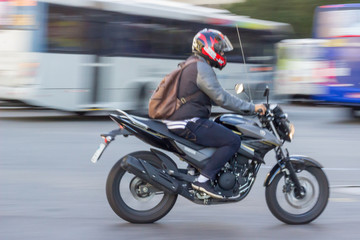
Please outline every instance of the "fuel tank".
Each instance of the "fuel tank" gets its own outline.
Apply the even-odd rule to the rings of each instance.
[[[276,146],[282,145],[282,142],[276,138],[274,134],[267,129],[260,127],[258,123],[249,119],[243,117],[243,116],[235,114],[225,114],[215,118],[214,121],[225,126],[226,127],[234,131],[242,137],[240,138],[247,139],[259,140],[262,142]]]

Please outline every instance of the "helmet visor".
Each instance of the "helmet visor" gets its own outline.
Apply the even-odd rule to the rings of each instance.
[[[227,37],[228,36],[223,35],[223,38],[219,42],[214,45],[214,50],[218,53],[224,52],[228,52],[233,50],[233,47],[230,41]]]

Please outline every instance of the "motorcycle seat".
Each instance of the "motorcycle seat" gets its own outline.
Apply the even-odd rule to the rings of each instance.
[[[151,119],[147,118],[139,117],[132,115],[132,117],[144,124],[148,126],[148,128],[163,135],[173,139],[178,142],[197,151],[206,148],[205,146],[198,145],[175,134],[169,131],[166,125],[160,120]]]

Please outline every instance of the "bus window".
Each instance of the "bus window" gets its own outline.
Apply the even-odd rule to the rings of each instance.
[[[246,60],[244,60],[248,63],[271,64],[275,61],[274,56],[275,52],[274,47],[274,43],[266,38],[266,32],[258,31],[259,32],[250,31],[243,29],[239,29],[243,49]],[[229,62],[243,62],[240,44],[236,28],[234,27],[220,27],[214,26],[214,28],[217,28],[226,35],[227,35],[232,44],[233,44],[234,50],[230,52],[226,55]]]
[[[105,39],[106,43],[104,47],[106,55],[119,56],[135,56],[175,58],[182,58],[191,54],[191,45],[193,36],[196,32],[184,27],[189,25],[180,21],[143,16],[128,15],[122,14],[113,14],[112,16],[106,24],[105,31]]]
[[[103,23],[101,17],[97,12],[86,9],[63,6],[51,4],[49,8],[47,27],[47,52],[82,53],[93,53],[101,50],[102,27]]]
[[[118,13],[112,13],[111,17],[108,17],[104,32],[104,54],[110,56],[135,56],[170,58],[184,58],[190,55],[193,37],[199,31],[204,28],[212,28],[217,29],[227,35],[235,48],[234,51],[227,53],[228,62],[243,62],[240,45],[235,27],[227,27],[189,22],[172,19],[167,19],[145,16],[130,15]],[[250,63],[271,64],[274,62],[274,42],[266,38],[266,32],[257,32],[241,29],[242,40],[246,61]]]

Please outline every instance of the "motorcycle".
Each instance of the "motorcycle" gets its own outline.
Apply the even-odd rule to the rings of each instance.
[[[320,163],[310,157],[298,155],[289,155],[288,150],[283,147],[285,142],[291,142],[295,130],[286,113],[277,104],[269,104],[269,91],[267,87],[263,96],[267,98],[266,111],[263,115],[258,114],[256,119],[250,119],[238,114],[224,114],[214,117],[214,121],[230,129],[241,137],[241,145],[239,149],[217,175],[212,184],[217,192],[221,192],[224,198],[213,198],[205,193],[192,188],[191,184],[199,174],[198,170],[203,168],[216,149],[197,145],[170,132],[162,121],[150,119],[129,114],[121,110],[117,110],[119,114],[111,114],[110,118],[118,124],[119,128],[100,136],[104,139],[90,161],[96,163],[109,144],[119,135],[126,137],[133,136],[154,147],[147,151],[139,151],[127,154],[118,161],[112,168],[108,176],[106,184],[106,191],[108,202],[115,213],[124,220],[133,223],[152,223],[164,217],[173,207],[179,194],[194,203],[206,205],[232,203],[241,201],[248,195],[254,183],[261,165],[265,163],[264,158],[269,151],[274,149],[277,162],[268,174],[264,182],[266,202],[272,214],[281,221],[288,224],[306,224],[317,218],[323,211],[327,204],[329,196],[329,183]],[[177,164],[166,154],[158,149],[170,152],[189,165],[185,168],[178,168]]]

